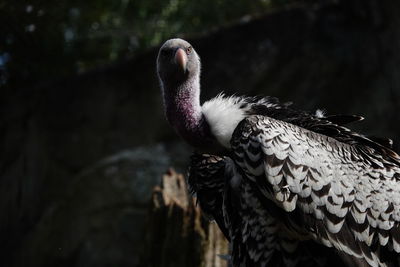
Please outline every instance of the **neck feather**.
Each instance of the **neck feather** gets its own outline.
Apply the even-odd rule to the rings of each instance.
[[[208,125],[204,118],[200,104],[200,89],[199,76],[196,77],[192,77],[184,82],[177,84],[163,84],[164,104],[166,116],[169,122],[188,143],[198,148],[206,147],[210,145],[212,139],[210,130]]]

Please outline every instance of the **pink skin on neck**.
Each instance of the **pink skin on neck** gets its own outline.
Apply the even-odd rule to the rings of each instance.
[[[169,123],[188,143],[195,147],[200,148],[210,146],[213,141],[208,124],[205,120],[201,110],[200,101],[200,92],[199,77],[193,77],[193,78],[170,90],[171,89],[163,87],[165,113]]]

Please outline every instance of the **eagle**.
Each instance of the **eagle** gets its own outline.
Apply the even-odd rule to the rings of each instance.
[[[189,42],[177,38],[166,41],[160,48],[157,59],[157,74],[159,79],[167,121],[186,142],[196,150],[191,159],[188,181],[190,190],[196,195],[198,203],[206,215],[215,221],[230,243],[230,253],[229,260],[232,266],[337,266],[345,264],[349,266],[400,266],[400,157],[392,148],[392,140],[367,136],[353,131],[345,126],[349,123],[362,120],[361,116],[349,115],[327,115],[320,110],[312,113],[295,109],[290,103],[282,103],[275,97],[247,97],[219,95],[200,105],[200,58]]]

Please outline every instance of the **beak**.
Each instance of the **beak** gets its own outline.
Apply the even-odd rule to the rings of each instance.
[[[175,53],[175,62],[182,70],[185,74],[186,70],[187,60],[188,60],[187,56],[184,50],[180,48],[178,48]]]

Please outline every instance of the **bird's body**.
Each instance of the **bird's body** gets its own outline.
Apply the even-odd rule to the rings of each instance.
[[[289,104],[282,104],[275,98],[226,97],[221,95],[200,105],[200,62],[196,53],[187,42],[179,39],[173,39],[166,42],[160,50],[157,63],[158,73],[162,88],[167,119],[182,137],[199,151],[209,153],[193,155],[189,179],[191,190],[196,193],[200,205],[204,212],[214,219],[231,243],[232,265],[238,266],[333,266],[337,254],[349,266],[399,266],[400,248],[400,157],[390,149],[390,140],[370,138],[351,131],[342,125],[363,119],[357,116],[326,116],[320,111],[313,114],[292,109]]]

